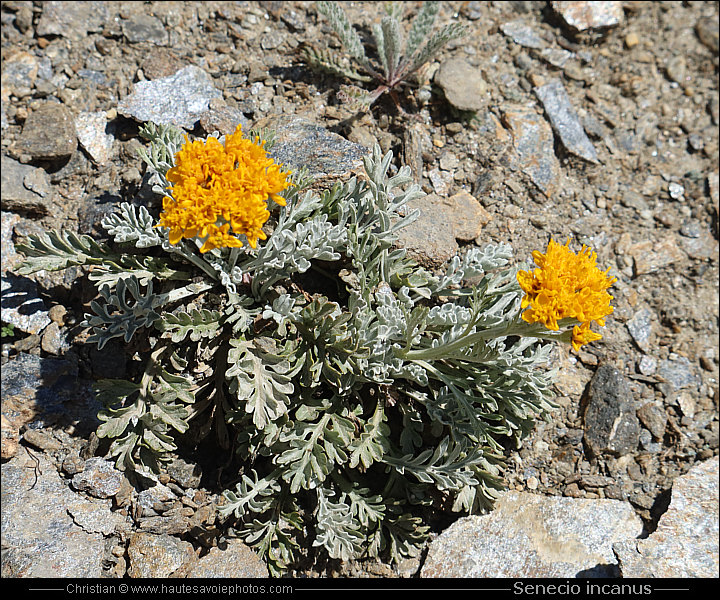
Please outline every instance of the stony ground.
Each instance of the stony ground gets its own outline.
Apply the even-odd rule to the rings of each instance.
[[[438,22],[462,21],[471,33],[447,47],[423,74],[421,85],[402,94],[400,111],[387,96],[362,113],[342,101],[341,80],[309,70],[299,51],[303,44],[338,44],[310,2],[2,2],[2,170],[4,294],[17,260],[11,245],[31,233],[57,227],[95,233],[101,216],[114,205],[144,193],[142,162],[136,157],[138,124],[122,106],[138,81],[164,78],[191,64],[203,70],[218,93],[193,133],[208,133],[230,120],[252,122],[275,115],[302,116],[365,147],[376,141],[412,167],[429,196],[429,223],[420,222],[414,236],[425,235],[424,243],[405,242],[430,267],[474,244],[509,242],[522,262],[551,239],[596,249],[599,263],[617,277],[615,313],[609,318],[601,339],[576,355],[559,348],[558,409],[549,423],[541,423],[520,449],[512,449],[507,478],[511,489],[543,495],[628,500],[651,532],[667,504],[673,481],[697,463],[718,455],[718,4],[713,2],[651,2],[595,3],[621,6],[614,21],[568,25],[569,16],[549,2],[447,2]],[[94,408],[86,390],[77,401],[78,382],[125,373],[126,361],[120,346],[102,353],[83,345],[78,326],[90,298],[78,271],[37,278],[38,288],[22,288],[21,293],[38,296],[50,313],[40,325],[19,317],[13,335],[3,335],[3,419],[6,392],[40,369],[78,404],[75,425],[56,426],[25,413],[22,445],[49,456],[65,478],[79,475],[96,450],[84,419]],[[202,482],[191,477],[194,467],[180,460],[177,473],[164,479],[184,502],[166,505],[172,521],[145,523],[141,529],[211,546],[219,534],[210,515],[217,473],[207,466]],[[344,2],[351,21],[366,28],[380,18],[379,3]],[[108,570],[124,573],[124,541],[108,548]],[[399,574],[378,566],[357,568],[369,575]],[[415,13],[418,2],[405,2],[406,14]],[[48,137],[47,130],[71,133]]]

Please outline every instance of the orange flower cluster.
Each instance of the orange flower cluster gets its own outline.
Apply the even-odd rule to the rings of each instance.
[[[262,228],[269,216],[266,200],[271,199],[279,205],[285,205],[285,200],[278,194],[291,185],[287,179],[290,173],[282,171],[272,158],[268,157],[263,144],[259,144],[243,138],[240,125],[233,134],[226,136],[224,145],[216,138],[210,137],[204,142],[187,140],[175,157],[175,166],[168,170],[167,179],[172,183],[170,196],[165,196],[158,226],[169,228],[169,243],[176,244],[182,239],[196,238],[203,240],[202,253],[220,247],[242,247],[243,243],[237,236],[244,235],[251,247],[255,248],[258,240],[267,238]]]
[[[533,252],[533,258],[538,268],[531,271],[519,271],[516,278],[525,294],[521,306],[525,311],[521,317],[528,323],[540,322],[549,329],[558,331],[558,320],[569,318],[578,321],[580,325],[574,327],[571,340],[573,348],[577,351],[583,345],[596,340],[601,339],[601,335],[590,330],[591,321],[596,321],[600,326],[604,326],[604,318],[615,310],[609,303],[614,298],[606,291],[617,279],[608,276],[609,269],[603,272],[596,265],[596,253],[585,245],[577,255],[570,250],[567,243],[563,246],[550,239],[545,255],[537,251]]]

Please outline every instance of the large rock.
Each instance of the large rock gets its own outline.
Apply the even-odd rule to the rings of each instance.
[[[142,532],[132,534],[128,546],[129,567],[128,574],[130,578],[167,578],[181,569],[189,569],[196,559],[193,548],[190,543],[168,535],[158,535]]]
[[[464,578],[503,577],[518,578],[541,577],[606,577],[617,575],[616,560],[612,550],[612,543],[635,538],[642,533],[643,524],[628,502],[603,499],[579,499],[563,497],[547,497],[526,493],[509,492],[501,496],[492,512],[486,515],[465,517],[453,524],[430,544],[427,557],[421,572],[421,577],[459,577]]]
[[[718,510],[719,495],[718,488],[718,456],[694,466],[683,476],[677,478],[673,484],[671,501],[667,511],[660,519],[657,530],[644,539],[628,540],[613,545],[624,578],[717,578],[719,565],[718,550],[720,544]]]
[[[73,493],[59,476],[55,467],[42,454],[30,456],[22,447],[16,457],[2,465],[2,577],[84,578],[101,576],[105,542],[101,532],[90,532],[74,521],[72,512],[81,523],[88,510],[88,501]],[[104,516],[109,517],[109,510],[105,507]],[[95,510],[103,510],[103,506],[96,506]]]
[[[3,155],[1,159],[1,177],[2,181],[1,196],[3,210],[44,214],[48,213],[49,203],[53,194],[50,182],[46,172],[42,169],[20,163]]]

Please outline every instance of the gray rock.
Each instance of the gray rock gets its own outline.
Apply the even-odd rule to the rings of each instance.
[[[26,52],[19,51],[6,58],[3,62],[2,75],[1,74],[2,87],[6,89],[20,87],[32,88],[37,77],[40,64],[37,57]]]
[[[78,473],[73,477],[72,482],[73,487],[77,490],[83,491],[97,498],[110,498],[120,491],[124,478],[124,474],[116,469],[113,463],[97,456],[85,461],[83,472]]]
[[[2,577],[95,578],[102,576],[102,561],[104,553],[104,539],[102,534],[88,532],[75,523],[68,512],[68,507],[77,507],[79,499],[60,478],[54,466],[41,454],[30,457],[25,449],[21,448],[17,456],[2,466]]]
[[[446,171],[442,171],[438,169],[433,169],[428,172],[428,178],[436,195],[441,197],[445,197],[449,194],[450,188],[454,179],[452,173]]]
[[[168,508],[177,500],[177,496],[168,487],[161,483],[157,484],[149,488],[138,493],[137,502],[142,509],[142,514],[152,516]]]
[[[696,387],[700,384],[700,379],[693,371],[691,364],[687,358],[679,355],[671,354],[668,359],[660,361],[657,372],[657,374],[673,391],[690,387]]]
[[[163,24],[157,17],[143,13],[134,15],[129,19],[122,22],[122,30],[129,43],[148,42],[160,46],[167,45],[169,40],[168,34]]]
[[[78,114],[75,120],[75,124],[78,140],[83,148],[87,151],[93,161],[100,166],[105,165],[110,159],[112,151],[114,139],[112,132],[114,128],[112,123],[108,123],[105,111],[99,111],[97,112],[82,112]]]
[[[516,43],[527,48],[540,49],[545,48],[546,42],[539,36],[537,32],[524,22],[520,20],[517,20],[504,23],[500,26],[500,30],[507,36],[511,38]]]
[[[275,143],[269,154],[275,161],[290,169],[298,169],[304,165],[315,178],[315,185],[321,188],[330,187],[337,181],[345,181],[353,175],[363,173],[362,158],[368,154],[368,149],[358,144],[353,143],[306,118],[290,115],[277,115],[264,118],[254,124],[254,129],[267,128],[276,132]]]
[[[657,358],[647,355],[643,355],[638,363],[638,367],[641,374],[648,376],[652,375],[656,372],[657,368]]]
[[[544,48],[539,54],[542,59],[553,66],[558,68],[562,68],[566,65],[568,61],[576,56],[574,53],[560,48]]]
[[[567,93],[560,79],[554,79],[544,85],[534,88],[535,93],[542,103],[554,130],[557,134],[565,148],[570,152],[592,163],[598,163],[597,155],[594,146],[587,136]]]
[[[159,535],[182,535],[188,531],[191,527],[190,519],[186,516],[174,514],[174,515],[153,516],[144,518],[139,521],[139,526],[142,531]]]
[[[189,567],[196,559],[193,548],[190,543],[168,535],[158,535],[142,532],[132,534],[128,546],[129,567],[128,574],[130,578],[155,578],[168,577],[180,569]]]
[[[211,548],[208,554],[201,558],[187,574],[187,578],[267,578],[269,575],[267,567],[263,561],[254,551],[241,541],[237,539],[228,539],[226,548],[215,547]]]
[[[212,99],[222,97],[222,93],[216,88],[211,77],[203,70],[190,64],[171,76],[150,81],[141,81],[134,84],[132,93],[120,101],[117,109],[120,114],[133,118],[141,122],[152,121],[159,124],[170,124],[187,129],[193,129],[198,120],[207,110]]]
[[[199,488],[202,476],[202,468],[196,463],[190,463],[180,458],[176,458],[167,465],[167,472],[170,476],[177,484],[186,489],[190,489]]]
[[[460,577],[464,578],[497,577],[525,578],[534,577],[606,577],[616,575],[616,561],[612,551],[612,544],[637,537],[642,531],[642,522],[628,502],[603,499],[579,499],[563,497],[548,497],[527,493],[508,492],[500,497],[493,511],[486,515],[461,518],[446,530],[430,544],[427,557],[420,573],[420,577]]]
[[[628,540],[614,544],[613,549],[618,559],[622,576],[626,578],[717,578],[719,562],[718,558],[719,536],[718,505],[718,456],[712,459],[695,465],[684,475],[676,479],[673,485],[671,502],[666,513],[661,516],[656,530],[645,539]]]
[[[616,26],[623,22],[624,15],[621,1],[553,1],[552,6],[555,11],[571,29],[578,31],[584,31],[592,29],[602,29]]]
[[[407,226],[399,230],[396,246],[406,249],[408,255],[427,268],[437,268],[446,263],[456,252],[458,247],[455,238],[455,233],[452,223],[453,216],[450,207],[438,196],[431,194],[414,200],[408,210],[420,209],[420,213],[418,218]]]
[[[75,151],[77,147],[77,137],[73,117],[69,110],[64,105],[48,102],[30,114],[26,120],[17,143],[17,149],[37,160],[57,160],[68,159]]]
[[[209,104],[209,109],[200,118],[200,126],[208,133],[212,133],[216,131],[223,135],[228,135],[234,133],[238,125],[241,125],[243,132],[247,133],[250,128],[250,122],[240,110],[229,106],[221,99],[212,99]]]
[[[16,252],[12,238],[14,225],[20,220],[19,216],[13,213],[2,211],[0,214],[0,272],[4,274],[7,270],[12,268],[22,260],[22,256]],[[4,175],[4,156],[3,158],[3,177]],[[2,185],[4,189],[5,183],[3,179]]]
[[[9,324],[26,333],[36,334],[42,331],[50,322],[49,316],[44,303],[38,295],[37,284],[33,281],[25,277],[19,277],[8,273],[0,279],[0,289],[2,293],[0,304],[0,313],[2,321]]]
[[[109,16],[107,3],[99,1],[91,2],[78,1],[74,2],[50,1],[43,4],[42,13],[36,28],[37,36],[59,35],[75,41],[80,41],[86,38],[88,32],[94,32],[101,31]]]
[[[630,320],[626,324],[629,332],[640,349],[646,352],[650,350],[650,340],[652,332],[652,326],[651,321],[652,313],[648,308],[644,307],[636,312]]]
[[[45,329],[42,336],[41,345],[42,349],[46,352],[53,355],[60,355],[69,350],[70,345],[65,334],[57,323],[51,322]]]
[[[47,214],[52,193],[49,179],[46,172],[42,169],[20,163],[3,155],[1,159],[1,173],[2,185],[0,193],[4,210],[16,211],[43,214]]]
[[[503,121],[510,131],[514,147],[518,157],[521,170],[528,175],[535,185],[548,197],[552,197],[557,187],[560,174],[560,167],[554,152],[554,139],[551,127],[544,118],[535,112],[522,107],[502,108]]]
[[[75,523],[88,533],[98,533],[104,536],[112,535],[116,530],[121,529],[127,522],[127,518],[120,514],[111,511],[111,500],[100,501],[100,500],[91,501],[76,495],[72,503],[66,508]]]
[[[587,388],[587,403],[584,413],[584,439],[594,456],[605,454],[622,455],[635,451],[639,441],[640,426],[632,401],[632,396],[627,379],[614,367],[604,363],[598,368]]]
[[[485,82],[479,69],[468,64],[465,60],[458,58],[453,58],[443,62],[435,74],[434,81],[443,91],[449,103],[459,110],[464,111],[478,111],[487,104],[488,96]]]

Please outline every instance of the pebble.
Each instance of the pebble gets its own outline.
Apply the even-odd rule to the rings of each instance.
[[[555,79],[533,90],[542,103],[554,130],[567,150],[572,153],[592,163],[598,163],[597,155],[594,146],[585,133],[582,125],[562,83],[559,79]]]
[[[57,323],[51,322],[44,330],[41,340],[41,346],[44,351],[50,354],[56,355],[60,355],[70,349],[70,345],[65,335],[61,330]]]
[[[458,58],[453,58],[443,62],[435,74],[434,81],[443,91],[448,102],[457,109],[461,111],[477,111],[486,106],[488,99],[487,87],[479,68],[469,65],[465,60]]]
[[[500,496],[493,511],[486,515],[465,517],[458,520],[430,543],[426,559],[421,569],[420,577],[469,578],[604,577],[617,576],[616,561],[612,551],[612,543],[635,538],[642,532],[642,522],[627,502],[602,499],[579,499],[545,496],[523,492],[506,492]]]
[[[1,78],[4,99],[8,95],[9,90],[20,87],[32,88],[37,77],[40,63],[37,57],[24,51],[18,51],[4,59]]]
[[[657,359],[651,356],[647,355],[643,355],[638,364],[638,369],[641,374],[648,376],[655,374],[657,367]]]
[[[222,93],[216,88],[212,79],[205,71],[193,65],[189,65],[168,77],[147,81],[140,81],[134,84],[131,94],[120,100],[117,109],[119,113],[127,117],[131,117],[141,122],[153,121],[158,124],[170,124],[190,130],[207,110],[212,99],[222,97]]]
[[[657,374],[666,385],[660,388],[667,391],[676,391],[684,388],[695,387],[699,384],[699,377],[693,373],[692,365],[686,357],[671,353],[668,359],[660,361],[657,370]]]
[[[265,578],[269,576],[267,567],[262,559],[250,548],[240,540],[231,538],[227,540],[223,548],[215,546],[208,553],[197,561],[187,575],[188,578]]]
[[[466,191],[463,190],[447,199],[447,204],[452,208],[452,225],[454,232],[455,239],[461,242],[467,242],[475,240],[481,234],[483,227],[489,223],[492,219],[492,215],[485,210],[476,198]]]
[[[25,122],[20,136],[17,142],[17,150],[29,155],[32,159],[50,161],[68,159],[75,151],[77,147],[77,138],[73,116],[65,106],[57,103],[47,102],[29,115]]]
[[[435,194],[441,197],[447,197],[450,191],[450,186],[453,184],[453,174],[436,168],[429,171],[427,174]]]
[[[88,153],[95,164],[102,166],[108,163],[111,157],[114,140],[112,133],[114,127],[112,123],[108,123],[107,116],[103,110],[96,112],[80,112],[75,119],[75,124],[78,140],[80,144]]]
[[[99,457],[93,457],[85,461],[83,471],[75,475],[72,480],[72,485],[76,490],[83,491],[97,498],[111,498],[120,490],[124,477],[123,473],[117,470],[112,462]]]
[[[622,1],[553,1],[552,6],[555,11],[569,27],[577,31],[584,31],[592,29],[603,29],[613,27],[622,23],[624,19],[623,6]]]
[[[641,42],[638,36],[635,32],[631,32],[626,35],[624,40],[625,44],[628,49],[632,48],[636,46]]]
[[[186,461],[180,458],[176,458],[167,465],[167,471],[174,481],[182,487],[186,489],[194,489],[199,487],[202,477],[202,470],[199,464]]]
[[[512,39],[516,43],[524,47],[536,49],[544,48],[547,44],[534,29],[521,20],[515,20],[500,25],[500,29],[504,34]]]
[[[652,331],[652,325],[651,321],[652,313],[648,308],[644,307],[635,313],[631,319],[626,324],[628,330],[639,348],[645,352],[650,351],[650,346]]]
[[[624,578],[717,578],[718,568],[719,524],[717,507],[719,502],[718,483],[718,456],[710,460],[695,464],[686,474],[679,477],[673,482],[671,500],[667,510],[660,518],[656,530],[644,539],[632,539],[613,543],[613,550],[619,561],[619,567]]]
[[[554,152],[554,139],[551,127],[544,118],[533,111],[507,107],[502,107],[503,122],[510,131],[514,148],[522,171],[527,174],[536,186],[548,197],[552,197],[559,183],[560,173],[560,167]]]
[[[667,423],[667,415],[663,407],[653,403],[647,403],[637,410],[637,416],[642,424],[652,435],[654,439],[659,440],[663,439]]]
[[[583,414],[584,436],[585,442],[596,457],[605,454],[620,456],[634,452],[637,448],[640,426],[632,402],[633,397],[627,380],[619,370],[608,364],[601,364],[589,384],[587,391],[587,405]]]
[[[133,43],[146,42],[161,46],[167,45],[169,41],[168,33],[163,24],[157,17],[145,13],[134,15],[129,19],[122,21],[122,31],[128,42]]]
[[[634,271],[636,276],[652,273],[677,262],[685,258],[683,251],[678,247],[673,234],[667,233],[665,238],[661,241],[655,242],[647,240],[636,243],[629,247],[627,253],[633,258],[634,264]]]
[[[566,66],[567,62],[576,56],[574,53],[560,48],[545,48],[540,53],[540,57],[548,63],[558,68],[562,68]],[[543,85],[542,83],[537,85]]]
[[[701,42],[716,54],[718,54],[719,48],[719,28],[718,17],[717,14],[713,17],[704,17],[698,20],[695,30]]]

